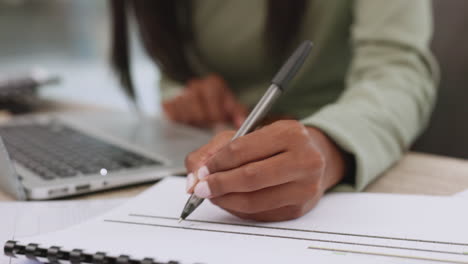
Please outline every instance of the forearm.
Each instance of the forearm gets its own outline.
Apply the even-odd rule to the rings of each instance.
[[[316,113],[301,121],[306,125],[320,129],[355,160],[354,190],[362,190],[371,181],[400,158],[403,153],[427,124],[435,99],[438,73],[429,50],[430,29],[430,13],[428,9],[429,3],[422,1],[406,1],[358,0],[355,13],[356,21],[353,28],[352,44],[353,48],[353,58],[348,74],[345,91],[335,103],[325,106]],[[385,6],[386,12],[382,11]]]

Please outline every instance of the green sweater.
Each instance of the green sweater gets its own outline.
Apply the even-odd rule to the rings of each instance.
[[[290,89],[275,105],[273,113],[293,116],[307,125],[319,128],[334,140],[341,148],[354,156],[356,168],[353,189],[361,190],[369,183],[398,160],[427,123],[435,100],[438,71],[428,47],[432,32],[431,4],[429,0],[314,0],[308,5],[300,30],[291,47],[292,50],[303,40],[308,39],[314,41],[314,47],[307,61],[292,83]],[[213,72],[223,76],[242,103],[252,107],[264,92],[277,69],[279,59],[268,55],[266,42],[263,38],[267,0],[196,0],[194,7],[194,29],[199,56],[193,56],[192,65],[202,74]],[[171,81],[163,76],[161,82],[163,99],[168,99],[183,89],[183,85]]]

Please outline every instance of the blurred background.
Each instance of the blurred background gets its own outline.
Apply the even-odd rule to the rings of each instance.
[[[0,0],[0,75],[25,72],[35,68],[42,68],[60,76],[63,82],[59,85],[41,88],[39,93],[42,98],[66,102],[92,104],[122,110],[129,110],[128,103],[111,71],[109,64],[109,46],[110,28],[107,1],[83,0]],[[438,101],[428,129],[414,145],[413,150],[468,159],[468,35],[466,31],[468,24],[468,0],[434,0],[435,33],[432,48],[440,64],[442,75]],[[145,113],[151,115],[160,115],[159,96],[157,86],[159,75],[157,68],[148,59],[142,49],[135,30],[133,30],[132,51],[132,66],[139,104]]]
[[[83,0],[0,0],[0,75],[16,75],[35,69],[42,68],[53,74],[58,74],[63,81],[59,85],[40,88],[39,93],[42,98],[75,103],[93,104],[121,110],[128,110],[128,103],[111,71],[109,62],[110,30],[110,25],[107,1]],[[132,48],[133,64],[133,72],[139,100],[139,104],[146,114],[155,115],[159,113],[159,101],[157,85],[159,76],[157,69],[147,58],[142,50],[134,29]]]

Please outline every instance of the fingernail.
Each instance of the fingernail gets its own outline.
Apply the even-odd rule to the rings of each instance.
[[[202,198],[209,198],[211,195],[211,191],[209,186],[207,182],[208,181],[202,181],[198,183],[195,188],[194,193],[197,197]]]
[[[198,179],[202,180],[208,176],[210,174],[208,168],[205,166],[202,167],[198,170],[197,175]]]
[[[186,184],[186,192],[190,192],[189,191],[193,186],[195,183],[195,177],[193,173],[189,173],[191,174],[188,174]]]

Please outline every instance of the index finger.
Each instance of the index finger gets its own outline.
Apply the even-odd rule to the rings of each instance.
[[[296,169],[294,163],[294,156],[290,153],[281,153],[265,160],[253,162],[232,170],[211,174],[205,178],[211,192],[210,197],[215,197],[222,196],[229,193],[243,193],[257,191],[262,189],[295,181],[300,179],[303,174],[302,171]]]
[[[196,172],[210,156],[211,156],[230,141],[235,132],[233,131],[226,131],[216,135],[210,142],[196,150],[186,156],[185,161],[185,165],[188,172]]]
[[[209,173],[205,166],[201,166],[209,157],[228,142],[234,133],[233,131],[226,131],[217,135],[207,144],[187,155],[185,161],[185,165],[188,173],[187,178],[186,193],[193,193],[194,188],[198,181],[198,178],[203,174],[208,175]]]
[[[210,174],[217,172],[224,171],[236,168],[248,163],[265,159],[285,151],[288,146],[284,137],[284,128],[273,124],[255,131],[251,133],[236,139],[219,149],[215,154],[208,158],[205,164]]]

